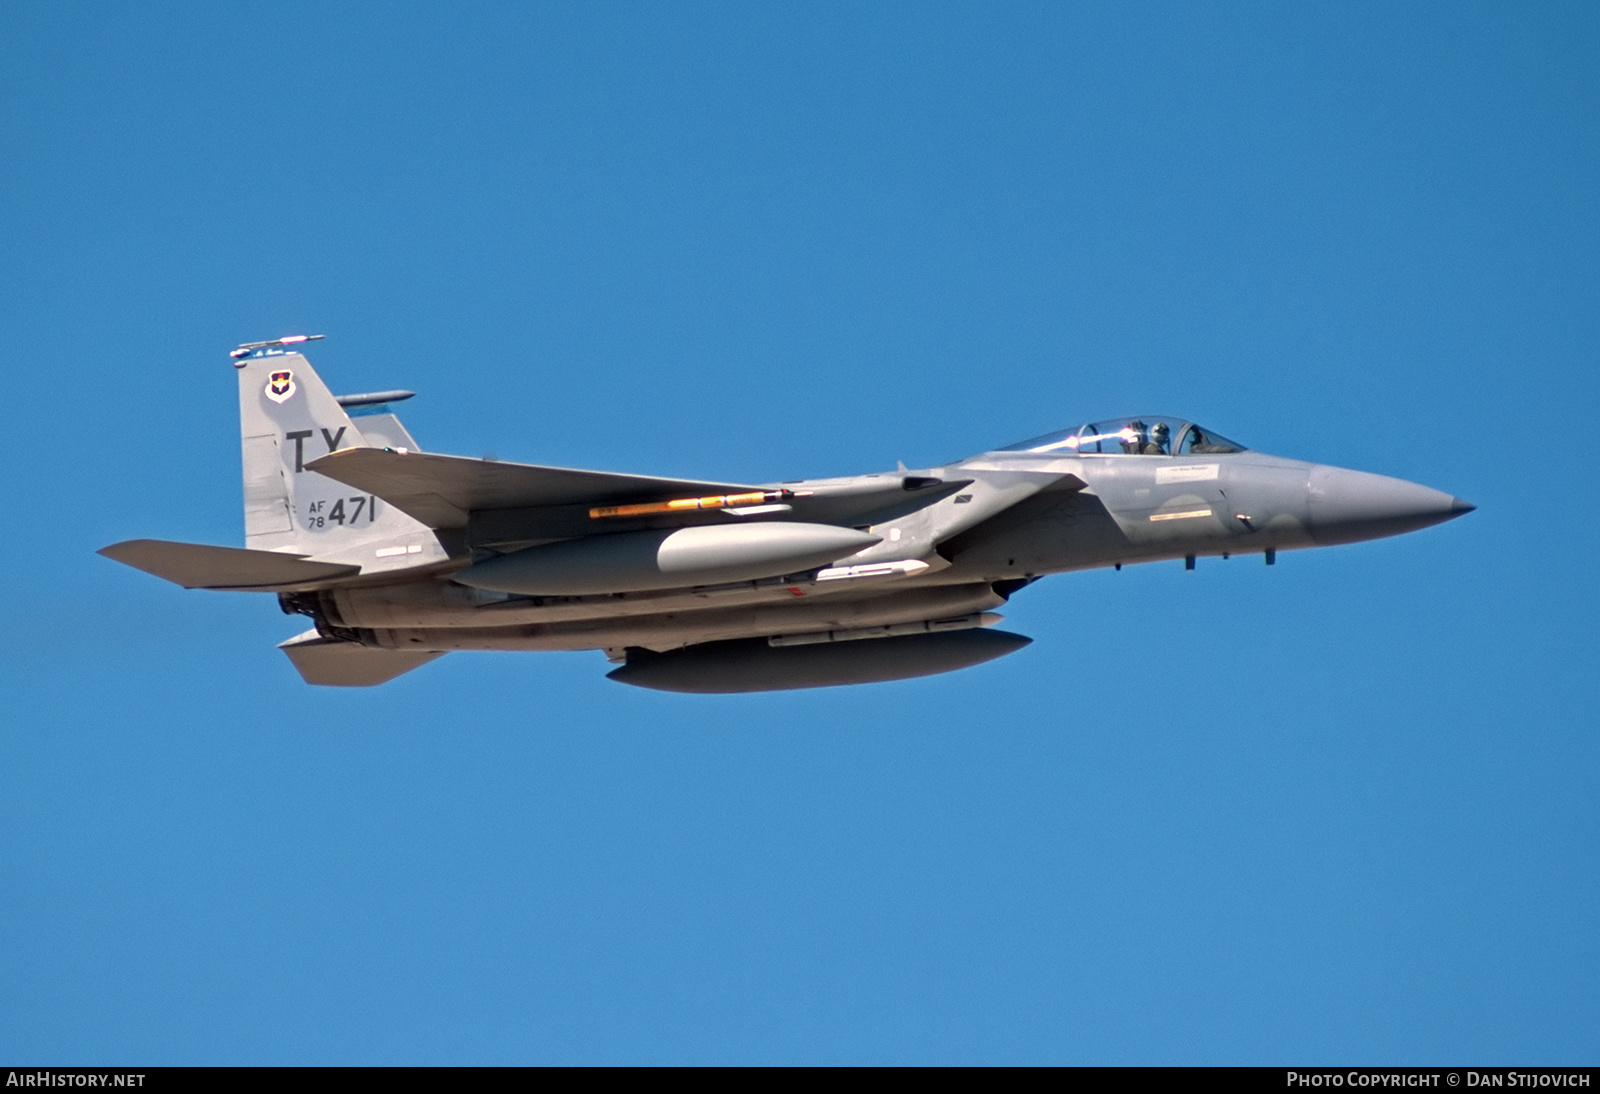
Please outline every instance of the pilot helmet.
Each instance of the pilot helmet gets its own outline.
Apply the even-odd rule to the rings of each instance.
[[[1157,421],[1151,429],[1151,437],[1161,443],[1165,442],[1169,436],[1170,432],[1169,426],[1165,422]]]

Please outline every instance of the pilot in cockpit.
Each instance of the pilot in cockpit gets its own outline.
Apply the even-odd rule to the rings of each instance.
[[[1157,421],[1150,431],[1149,443],[1145,444],[1141,450],[1144,455],[1169,455],[1170,431],[1168,425],[1164,422]]]

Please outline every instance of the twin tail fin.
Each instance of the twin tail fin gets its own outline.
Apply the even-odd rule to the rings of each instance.
[[[372,493],[362,493],[307,468],[315,459],[346,448],[414,449],[414,443],[386,402],[409,396],[410,392],[389,392],[340,399],[332,394],[304,355],[270,342],[235,358],[239,391],[246,544],[250,550],[290,553],[322,562],[357,565],[366,573],[443,562],[449,555],[431,529]]]

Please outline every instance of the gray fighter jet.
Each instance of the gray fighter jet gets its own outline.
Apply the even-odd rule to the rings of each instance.
[[[233,355],[240,391],[246,548],[130,539],[100,553],[185,587],[275,593],[284,611],[308,616],[316,626],[280,645],[309,684],[373,686],[457,650],[604,650],[620,683],[680,692],[744,692],[886,681],[961,669],[1013,652],[1031,639],[990,628],[1007,599],[1045,574],[1130,563],[1255,553],[1272,565],[1279,550],[1355,542],[1425,528],[1474,509],[1459,498],[1406,481],[1257,453],[1183,418],[1150,415],[1082,425],[933,468],[769,484],[710,482],[521,464],[423,453],[390,409],[408,390],[334,397],[296,347],[318,335],[242,345]]]

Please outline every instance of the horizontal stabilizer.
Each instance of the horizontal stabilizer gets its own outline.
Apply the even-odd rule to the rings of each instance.
[[[600,505],[660,498],[750,492],[760,488],[747,485],[664,478],[523,464],[371,448],[347,448],[307,463],[307,469],[378,497],[434,529],[464,527],[471,511],[576,504]]]
[[[307,684],[342,687],[367,687],[382,684],[441,656],[442,652],[415,652],[370,648],[356,643],[323,638],[313,629],[279,644]]]
[[[359,572],[359,566],[305,561],[306,556],[237,548],[145,539],[117,543],[101,549],[99,554],[188,588],[265,591],[297,587]]]

